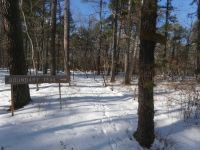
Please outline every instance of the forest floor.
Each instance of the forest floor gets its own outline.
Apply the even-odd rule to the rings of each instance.
[[[36,91],[36,85],[30,85],[32,101],[30,104],[19,110],[15,111],[15,116],[11,118],[11,113],[7,111],[10,104],[10,85],[5,85],[3,77],[9,73],[5,70],[1,68],[0,73],[0,148],[4,148],[4,150],[142,150],[138,143],[131,137],[137,127],[137,109],[138,105],[137,98],[137,79],[133,80],[131,87],[122,85],[122,78],[118,77],[117,82],[113,84],[109,83],[107,87],[103,87],[103,80],[100,76],[94,80],[93,75],[89,73],[87,78],[85,74],[80,72],[76,72],[70,86],[67,84],[62,84],[62,110],[60,109],[59,92],[58,84],[39,84],[39,91]],[[155,107],[155,121],[156,139],[151,149],[154,150],[160,149],[173,150],[200,150],[200,119],[187,117],[189,119],[184,119],[182,104],[178,102],[183,100],[180,89],[172,87],[172,83],[164,82],[159,82],[156,86],[154,91]]]

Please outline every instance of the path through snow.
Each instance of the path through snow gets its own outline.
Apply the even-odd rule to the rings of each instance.
[[[62,110],[60,110],[59,93],[58,84],[40,84],[40,91],[36,91],[36,85],[30,85],[32,102],[28,105],[21,109],[16,111],[14,117],[10,117],[12,115],[5,110],[8,109],[10,96],[10,86],[4,84],[4,76],[9,73],[0,69],[0,148],[4,146],[4,150],[143,150],[134,139],[132,141],[132,133],[136,130],[137,124],[137,81],[134,81],[132,86],[124,86],[117,81],[113,86],[103,87],[103,82],[100,77],[94,80],[91,73],[87,79],[84,73],[76,73],[75,78],[72,82],[72,86],[69,87],[67,84],[62,84]],[[152,149],[153,150],[161,149],[164,147],[169,149],[166,150],[199,150],[200,146],[200,129],[198,125],[189,125],[183,121],[179,114],[180,110],[178,106],[174,105],[170,109],[167,106],[167,101],[166,96],[179,98],[178,92],[161,85],[157,85],[154,92],[155,104],[155,124],[156,134],[159,133],[159,143],[156,139]]]
[[[57,84],[42,84],[39,91],[35,91],[35,86],[31,86],[31,94],[33,101],[31,104],[15,112],[15,116],[11,118],[10,114],[1,112],[0,121],[0,145],[4,146],[5,150],[23,150],[27,149],[32,150],[42,150],[46,149],[51,150],[104,150],[126,150],[135,148],[138,149],[138,144],[130,140],[131,134],[134,129],[136,121],[136,116],[134,115],[137,109],[133,102],[131,95],[125,95],[111,91],[110,89],[102,86],[102,82],[99,80],[95,81],[91,78],[87,78],[83,75],[78,75],[70,88],[64,84],[62,86],[62,97],[63,109],[59,110],[58,89]],[[2,98],[6,101],[9,99],[9,90],[3,93],[7,96]],[[8,85],[4,88],[7,89]]]

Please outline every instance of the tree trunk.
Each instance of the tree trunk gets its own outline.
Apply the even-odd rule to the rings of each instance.
[[[121,65],[120,62],[120,55],[121,51],[123,51],[120,45],[122,43],[120,43],[122,40],[123,32],[122,34],[123,30],[122,32],[123,28],[123,20],[121,17],[120,20],[118,15],[118,26],[119,24],[118,31],[117,44],[116,59],[116,66],[115,73],[117,76],[119,72],[123,70],[120,70],[122,66],[119,65]],[[118,5],[119,11],[118,9],[118,14],[122,14],[123,13],[123,9],[121,9],[123,6],[124,2],[122,1],[118,1]],[[112,22],[112,27],[114,23],[114,19]]]
[[[50,50],[51,58],[50,56],[51,68],[51,75],[55,75],[56,73],[56,57],[55,44],[56,28],[56,20],[57,4],[57,0],[52,0],[51,3],[51,40],[50,44],[51,44]]]
[[[114,17],[114,22],[113,37],[113,48],[112,57],[112,61],[111,72],[112,70],[111,75],[111,82],[115,82],[116,68],[117,63],[116,61],[117,45],[117,37],[118,21],[118,11],[119,7],[118,9],[119,2],[120,1],[116,0],[116,5]]]
[[[3,12],[5,31],[7,35],[9,43],[8,45],[9,63],[10,74],[13,75],[26,75],[28,70],[25,58],[23,43],[22,26],[20,18],[20,13],[19,0],[4,0],[0,2]],[[30,100],[29,86],[26,84],[22,85],[13,85],[13,94],[14,108],[16,109],[20,108],[29,103],[31,99]]]
[[[141,35],[143,35],[150,34],[154,36],[156,33],[156,29],[157,7],[157,0],[143,0],[143,3],[141,15],[141,30],[140,39],[141,43],[140,45],[139,66],[139,81],[138,85],[139,89],[139,96],[138,100],[139,104],[138,109],[138,126],[137,130],[134,135],[137,141],[144,147],[150,148],[152,143],[154,142],[155,135],[154,134],[154,107],[153,92],[154,80],[153,82],[154,72],[154,51],[156,42],[152,40],[154,38],[146,38]]]
[[[133,76],[131,75],[136,74],[137,70],[136,72],[137,68],[138,61],[137,57],[138,58],[139,44],[140,42],[139,35],[138,33],[135,37],[134,45],[133,49],[133,53],[132,53],[131,58],[132,60],[131,61],[132,65],[131,63],[132,68],[131,66],[130,76]],[[137,29],[138,31],[140,30],[138,29]]]
[[[136,25],[136,30],[134,38],[135,41],[134,42],[133,52],[131,58],[132,56],[132,65],[130,73],[131,73],[131,77],[134,73],[135,75],[137,71],[135,70],[137,70],[138,58],[137,60],[138,56],[139,49],[140,39],[140,34],[141,18],[141,7],[142,3],[141,1],[137,1],[135,4],[136,13],[135,16],[137,16]]]
[[[43,74],[47,74],[48,73],[48,69],[50,65],[49,59],[49,55],[50,47],[49,49],[50,45],[50,42],[49,44],[50,39],[49,41],[50,33],[49,32],[45,33],[48,35],[45,37],[46,41],[45,46],[44,57],[44,61]],[[48,23],[48,26],[50,26],[50,20]]]
[[[168,38],[168,34],[169,22],[170,8],[170,0],[167,0],[166,7],[166,12],[165,16],[166,14],[165,21],[165,36],[166,40],[169,39]],[[166,61],[167,51],[167,41],[166,42],[165,45],[164,49],[164,53],[163,57],[164,61],[165,61]],[[165,66],[165,62],[164,63]]]
[[[64,60],[64,69],[67,76],[68,80],[70,80],[70,72],[69,57],[69,50],[70,46],[69,48],[70,40],[70,0],[65,0],[64,5],[64,57],[65,55]]]
[[[43,74],[47,74],[47,69],[45,69],[46,55],[47,48],[46,50],[45,45],[45,10],[46,12],[45,5],[45,0],[44,0],[42,6],[42,20],[41,24],[42,28],[42,41],[40,42],[42,42],[41,46],[42,52],[42,66]]]
[[[4,56],[5,58],[4,54],[3,43],[2,41],[4,40],[0,40],[0,67],[3,67],[1,68],[5,67],[4,64]],[[2,18],[0,15],[0,37],[3,37],[3,32],[2,31],[3,27],[2,22]]]
[[[198,20],[198,32],[197,30],[198,34],[198,36],[197,39],[198,37],[197,44],[197,56],[196,65],[197,65],[196,69],[196,73],[199,74],[200,74],[200,3],[198,0],[198,8],[197,12]]]
[[[100,20],[99,36],[99,48],[97,54],[97,75],[100,75],[101,71],[101,53],[102,49],[101,51],[102,47],[102,14],[103,4],[103,0],[100,0],[99,6],[100,6],[99,16]]]
[[[43,52],[45,52],[44,55],[44,61],[43,74],[47,74],[48,72],[49,62],[48,64],[49,56],[49,37],[46,37],[45,51]]]
[[[128,37],[127,46],[128,46],[125,56],[126,54],[126,59],[127,57],[125,68],[126,66],[125,73],[125,85],[129,85],[131,81],[131,75],[133,75],[129,72],[131,72],[131,67],[133,67],[131,61],[130,57],[134,54],[131,52],[130,53],[131,47],[131,39],[132,33],[131,35],[132,29],[131,25],[132,27],[131,12],[132,7],[131,7],[132,5],[131,0],[129,0],[129,7],[128,12],[129,10],[128,15]]]

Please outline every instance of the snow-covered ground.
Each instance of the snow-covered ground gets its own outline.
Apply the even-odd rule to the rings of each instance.
[[[0,69],[0,148],[2,147],[6,150],[140,150],[142,149],[136,141],[132,137],[133,132],[137,129],[137,83],[135,79],[132,86],[126,86],[122,85],[120,80],[114,84],[109,83],[109,87],[104,87],[102,78],[99,77],[94,80],[92,74],[87,79],[84,73],[76,72],[74,81],[73,79],[70,87],[68,84],[62,84],[62,110],[60,110],[59,91],[58,84],[39,84],[40,90],[36,91],[36,85],[30,85],[32,101],[30,104],[19,110],[15,111],[15,116],[12,118],[10,113],[6,111],[8,109],[10,96],[10,85],[4,85],[4,75],[8,74],[6,70]],[[154,150],[164,147],[170,150],[200,150],[200,129],[199,124],[184,122],[180,114],[180,110],[178,106],[169,107],[168,97],[178,97],[177,91],[169,88],[162,83],[155,88],[155,126],[157,139],[151,149]]]

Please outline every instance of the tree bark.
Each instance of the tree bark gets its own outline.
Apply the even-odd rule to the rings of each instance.
[[[70,82],[70,70],[69,59],[70,43],[70,0],[65,0],[64,5],[64,69],[68,79]]]
[[[49,38],[50,36],[50,32],[45,33],[48,35],[44,38],[46,39],[45,46],[44,57],[44,61],[43,74],[47,74],[48,73],[48,69],[50,65],[49,58],[50,45],[49,40],[50,42]],[[50,20],[48,23],[48,26],[50,26]]]
[[[130,57],[134,54],[131,52],[131,39],[132,33],[131,35],[132,29],[131,25],[132,27],[131,12],[131,8],[132,10],[131,4],[132,6],[131,0],[129,0],[128,16],[128,36],[127,47],[128,47],[125,56],[126,54],[126,59],[127,57],[125,68],[126,66],[125,73],[125,85],[130,85],[131,79],[131,75],[133,75],[129,72],[131,72],[131,67],[133,67],[131,61]]]
[[[7,35],[9,43],[8,46],[9,64],[10,74],[13,75],[26,75],[28,70],[25,58],[23,43],[22,26],[20,18],[20,11],[19,0],[2,0],[0,3],[3,8],[2,10],[4,10],[2,14],[3,14],[4,21],[5,31]],[[29,86],[26,84],[22,85],[13,85],[13,96],[14,108],[17,109],[22,107],[29,103],[31,99],[30,96],[29,90]]]
[[[111,74],[111,82],[115,82],[116,70],[117,61],[116,63],[117,46],[117,37],[118,21],[118,13],[119,9],[118,11],[119,7],[118,9],[119,5],[118,7],[119,3],[119,0],[116,0],[116,4],[114,20],[113,36],[113,46],[112,59]]]
[[[51,58],[50,56],[51,68],[51,75],[55,75],[56,73],[56,54],[55,45],[56,29],[56,21],[57,5],[57,0],[52,0],[51,3],[51,38],[50,42],[51,40],[50,44],[51,44],[50,50]]]
[[[131,77],[134,73],[135,75],[137,71],[135,70],[137,70],[138,58],[137,60],[138,56],[139,49],[140,39],[140,34],[141,18],[141,8],[142,2],[139,0],[140,1],[136,1],[135,4],[135,16],[137,16],[137,18],[135,20],[136,24],[135,22],[136,29],[134,37],[134,41],[135,39],[133,46],[133,52],[131,58],[132,60],[131,61],[132,65],[130,73],[132,75],[130,75]]]
[[[198,0],[198,8],[197,12],[198,22],[198,32],[197,30],[198,34],[198,35],[197,39],[198,37],[197,44],[197,51],[196,49],[197,53],[197,57],[196,64],[197,65],[196,69],[196,73],[199,74],[200,74],[200,3]]]
[[[47,70],[45,66],[46,64],[46,56],[47,50],[45,46],[45,11],[46,13],[45,2],[47,1],[44,0],[42,6],[42,20],[41,24],[42,28],[42,41],[40,42],[42,42],[41,46],[42,52],[42,66],[43,74],[47,74]],[[47,41],[48,43],[48,40]]]
[[[101,51],[102,47],[102,14],[103,4],[103,0],[100,0],[99,6],[100,6],[99,16],[100,20],[99,36],[99,48],[97,54],[97,75],[100,75],[101,71],[101,53],[102,49]]]
[[[153,82],[154,74],[154,51],[156,42],[154,41],[150,38],[145,38],[141,35],[143,35],[146,33],[150,33],[153,35],[157,34],[156,33],[156,29],[157,7],[157,0],[143,0],[143,3],[141,15],[141,30],[140,38],[141,44],[140,43],[139,65],[139,81],[138,85],[139,89],[139,96],[138,100],[139,104],[138,109],[138,126],[137,130],[134,135],[137,141],[144,147],[150,148],[152,143],[153,143],[155,137],[154,132],[154,107],[153,92],[154,80]]]

